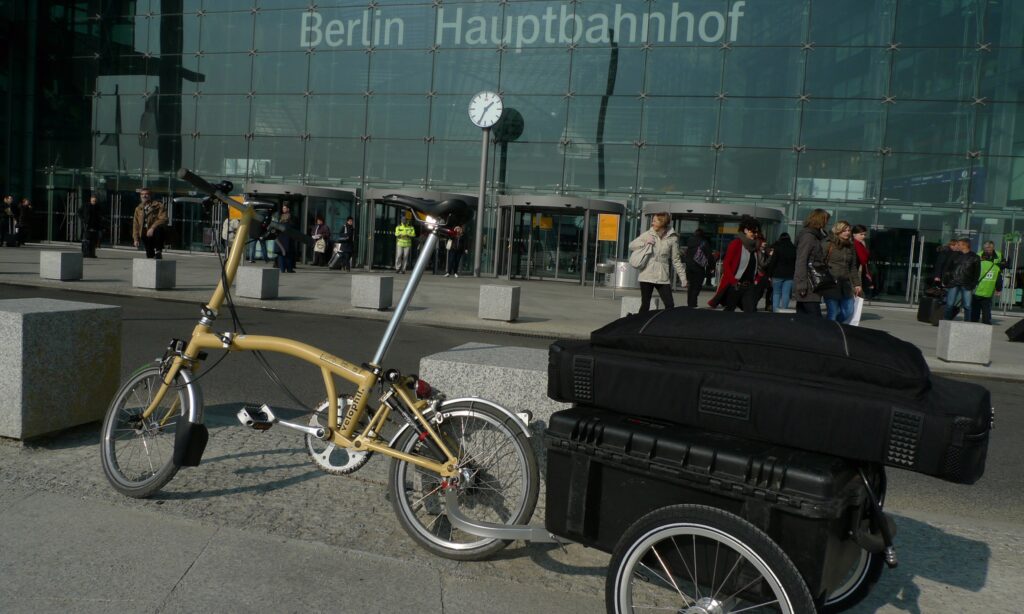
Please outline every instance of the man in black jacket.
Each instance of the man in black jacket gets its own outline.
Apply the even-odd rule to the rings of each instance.
[[[952,238],[947,245],[942,246],[938,248],[933,274],[933,283],[937,286],[941,284],[943,279],[945,270],[952,260],[959,256],[958,238]]]
[[[79,209],[78,213],[82,226],[82,245],[81,247],[84,258],[96,258],[96,250],[99,244],[102,225],[102,219],[98,203],[98,199],[95,195],[91,195],[86,203]]]
[[[694,233],[688,240],[685,261],[685,270],[687,281],[687,305],[691,308],[696,308],[698,304],[698,297],[706,278],[710,277],[710,269],[713,265],[712,251],[710,244],[701,228],[697,228]]]
[[[952,321],[955,317],[955,308],[959,298],[964,312],[964,322],[970,322],[973,291],[978,282],[980,274],[980,257],[975,253],[971,251],[969,239],[961,238],[956,241],[957,248],[945,265],[942,280],[943,285],[947,288],[946,303],[944,318]]]

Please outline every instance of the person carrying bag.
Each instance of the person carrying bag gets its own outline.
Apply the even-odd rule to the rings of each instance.
[[[641,234],[629,244],[630,254],[629,261],[632,266],[640,271],[638,278],[641,291],[641,304],[639,313],[647,313],[650,309],[650,303],[653,291],[657,290],[664,308],[669,309],[674,307],[671,284],[673,269],[680,280],[685,279],[685,271],[680,254],[678,235],[670,225],[671,217],[666,211],[653,215],[650,229]]]

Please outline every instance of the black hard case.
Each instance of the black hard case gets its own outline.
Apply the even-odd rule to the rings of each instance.
[[[816,599],[835,590],[858,560],[862,550],[850,535],[865,516],[866,492],[854,463],[837,458],[714,433],[636,418],[592,408],[575,407],[552,414],[546,434],[547,456],[546,530],[609,553],[627,528],[644,514],[672,504],[696,504],[717,507],[743,517],[769,535],[786,552],[801,573]],[[876,488],[880,480],[878,466],[866,466],[865,474]]]
[[[974,483],[983,475],[992,418],[990,393],[983,387],[932,376],[918,349],[883,332],[844,326],[816,318],[763,313],[741,314],[679,308],[623,318],[593,333],[590,341],[558,341],[549,348],[548,394],[553,400],[582,404],[818,452],[908,469],[960,483]]]
[[[917,313],[917,322],[929,323],[937,327],[944,314],[945,304],[941,299],[924,295],[921,295]]]

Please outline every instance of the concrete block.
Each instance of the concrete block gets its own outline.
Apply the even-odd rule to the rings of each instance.
[[[477,397],[494,402],[513,412],[529,412],[534,416],[529,426],[531,433],[531,443],[537,455],[542,482],[536,518],[543,518],[546,459],[543,434],[551,415],[556,411],[569,408],[572,404],[555,402],[547,396],[548,350],[477,343],[469,343],[420,359],[419,376],[450,398]]]
[[[620,314],[620,318],[630,314],[635,314],[639,312],[641,304],[641,298],[638,296],[626,296],[621,299]],[[654,310],[661,309],[660,297],[652,296],[651,303],[651,309]]]
[[[262,299],[272,299],[279,297],[279,283],[280,273],[277,269],[266,267],[240,267],[237,271],[235,279],[235,295],[239,297]]]
[[[0,300],[0,374],[0,436],[25,439],[102,419],[119,385],[121,362],[121,307],[39,298]]]
[[[83,255],[79,252],[51,251],[41,251],[40,256],[40,277],[44,279],[54,279],[63,281],[72,280],[81,280],[83,275]]]
[[[937,347],[937,358],[949,362],[957,362],[987,365],[991,363],[992,326],[979,323],[943,320],[939,324]]]
[[[170,260],[142,258],[134,258],[132,272],[132,287],[160,290],[164,289],[173,289],[176,284],[176,262]]]
[[[509,322],[515,321],[519,314],[519,302],[521,291],[521,286],[491,285],[480,285],[478,315],[479,319],[498,320]]]
[[[352,275],[351,303],[353,307],[381,310],[391,308],[393,301],[394,276],[382,275]]]

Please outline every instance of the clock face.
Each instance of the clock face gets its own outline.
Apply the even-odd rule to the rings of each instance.
[[[472,122],[479,127],[484,128],[488,128],[497,123],[501,116],[503,111],[503,105],[502,100],[499,95],[493,92],[480,92],[471,99],[469,106],[469,116]]]

